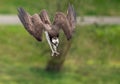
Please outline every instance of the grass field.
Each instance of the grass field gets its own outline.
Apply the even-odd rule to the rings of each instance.
[[[120,26],[99,26],[97,27],[93,25],[89,25],[91,26],[83,26],[85,27],[79,26],[77,27],[76,31],[72,40],[72,45],[70,50],[68,54],[63,68],[61,72],[57,73],[53,72],[46,72],[44,69],[48,60],[49,60],[50,56],[50,50],[48,45],[45,39],[44,38],[42,43],[37,42],[33,37],[28,34],[22,26],[0,26],[0,84],[74,84],[120,84],[120,79],[119,81],[120,75],[120,45],[120,38],[119,40],[120,34]]]
[[[17,14],[17,9],[18,7],[22,7],[24,8],[32,14],[35,13],[39,13],[41,9],[47,9],[49,13],[49,14],[53,16],[55,11],[58,9],[63,11],[65,12],[67,8],[69,2],[73,4],[77,13],[77,15],[82,15],[80,16],[89,15],[102,15],[117,16],[115,15],[119,16],[120,14],[120,0],[51,0],[53,1],[47,0],[32,0],[34,1],[26,0],[0,0],[0,14]]]

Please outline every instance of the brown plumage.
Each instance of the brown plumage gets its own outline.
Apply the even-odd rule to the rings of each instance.
[[[42,41],[42,33],[43,31],[47,31],[49,35],[50,38],[58,37],[59,33],[60,28],[61,29],[63,30],[65,35],[66,35],[66,37],[68,40],[71,39],[72,35],[73,32],[75,27],[76,21],[76,17],[75,12],[73,6],[69,5],[67,13],[67,15],[65,15],[65,14],[61,12],[57,12],[55,15],[53,23],[50,22],[49,17],[46,11],[47,10],[42,10],[40,14],[35,14],[31,16],[30,14],[26,12],[23,8],[19,8],[18,11],[19,12],[18,16],[25,28],[25,29],[39,41]]]

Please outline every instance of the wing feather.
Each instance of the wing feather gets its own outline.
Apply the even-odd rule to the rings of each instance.
[[[69,22],[73,32],[74,28],[75,30],[76,20],[76,13],[72,5],[69,4],[67,12],[67,18]]]
[[[54,19],[53,25],[57,27],[54,28],[59,28],[58,29],[58,31],[61,27],[64,32],[68,40],[72,37],[70,24],[69,23],[67,18],[64,13],[58,12],[57,12]],[[57,30],[57,29],[56,29],[56,30]]]
[[[74,31],[76,23],[76,14],[74,9],[72,5],[69,4],[67,14],[67,16],[63,13],[60,12],[56,13],[55,18],[53,24],[53,25],[58,26],[55,28],[60,28],[56,30],[59,30],[61,28],[62,28],[68,40],[71,39],[73,31]]]
[[[47,32],[48,32],[50,37],[54,37],[58,36],[59,31],[58,33],[54,28],[54,26],[52,26],[52,25],[49,18],[47,11],[45,9],[43,10],[42,10],[40,14],[39,14],[43,23],[44,23],[44,27]]]
[[[42,21],[46,24],[50,24],[51,26],[51,24],[47,11],[44,9],[43,9],[40,14],[39,14]]]
[[[35,40],[42,41],[42,37],[43,25],[41,20],[38,14],[36,14],[32,16],[27,13],[23,8],[19,8],[18,11],[19,12],[18,16],[20,20],[24,26],[27,31],[34,37],[37,39]]]

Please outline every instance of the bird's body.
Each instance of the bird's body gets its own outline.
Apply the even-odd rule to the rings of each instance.
[[[58,55],[59,53],[58,54],[57,49],[59,42],[59,31],[61,28],[66,36],[67,40],[70,40],[72,36],[74,28],[75,28],[76,20],[75,12],[73,8],[73,6],[69,5],[68,10],[67,17],[64,13],[60,12],[57,12],[55,15],[53,23],[50,22],[49,17],[46,11],[47,10],[42,10],[40,14],[34,14],[33,16],[29,15],[30,14],[26,12],[23,8],[19,8],[18,10],[19,14],[18,15],[22,23],[27,31],[32,35],[39,41],[42,41],[42,33],[44,30],[46,37],[46,38],[48,42],[48,44],[49,44],[52,51],[52,56],[54,55]]]

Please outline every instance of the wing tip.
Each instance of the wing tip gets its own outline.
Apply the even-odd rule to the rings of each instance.
[[[19,7],[17,8],[18,12],[22,12],[20,11],[25,10],[21,7]]]
[[[71,38],[67,38],[68,41],[73,37],[69,37]]]
[[[68,8],[67,13],[67,17],[70,23],[70,24],[74,25],[72,26],[74,29],[77,22],[75,9],[74,8],[72,4],[71,6],[70,2]]]
[[[73,5],[70,4],[68,8],[68,10],[72,11],[75,18],[76,20],[76,12],[73,6]]]
[[[43,40],[40,38],[36,38],[37,41],[41,42]]]
[[[19,15],[23,15],[23,16],[27,14],[27,12],[23,9],[25,8],[19,7],[17,8]]]

